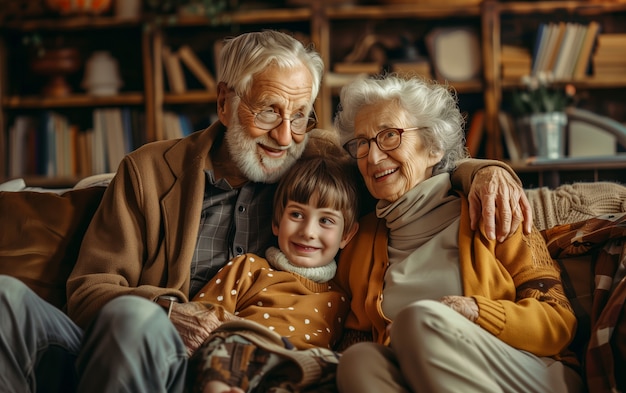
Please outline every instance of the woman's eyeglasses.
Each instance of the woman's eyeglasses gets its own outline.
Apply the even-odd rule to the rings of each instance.
[[[399,147],[402,141],[402,134],[407,131],[423,129],[425,127],[415,127],[411,128],[388,128],[378,132],[373,138],[358,137],[350,140],[343,145],[344,149],[350,154],[350,156],[356,159],[364,158],[369,154],[371,142],[374,141],[381,151],[390,151]]]

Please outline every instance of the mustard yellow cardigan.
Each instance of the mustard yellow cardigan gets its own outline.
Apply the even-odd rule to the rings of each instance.
[[[476,323],[503,341],[516,348],[528,351],[539,356],[556,356],[563,352],[574,337],[577,321],[562,287],[558,265],[550,256],[541,235],[535,229],[530,236],[524,236],[520,229],[503,243],[490,240],[480,231],[471,231],[467,200],[463,197],[459,235],[459,260],[464,295],[475,298],[479,308],[479,316]],[[374,340],[380,343],[389,342],[385,326],[390,322],[384,315],[381,307],[384,276],[389,263],[387,248],[388,232],[385,222],[371,213],[362,219],[358,233],[341,253],[338,264],[337,281],[351,297],[351,310],[346,320],[345,328],[372,333]]]

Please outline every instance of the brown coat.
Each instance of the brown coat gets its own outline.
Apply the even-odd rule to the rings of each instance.
[[[108,301],[120,295],[131,294],[153,299],[161,295],[171,294],[186,302],[190,283],[190,264],[193,256],[203,199],[204,179],[204,169],[212,167],[209,157],[209,151],[216,137],[224,132],[224,128],[219,122],[204,130],[193,134],[185,139],[162,141],[145,145],[125,157],[119,167],[116,175],[107,189],[100,205],[84,237],[79,257],[67,283],[68,303],[68,314],[78,325],[84,328]]]

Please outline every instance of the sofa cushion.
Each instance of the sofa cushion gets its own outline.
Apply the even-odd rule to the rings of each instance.
[[[24,191],[16,192],[0,192],[0,273],[12,276],[21,280],[40,296],[59,308],[63,308],[66,303],[66,281],[75,263],[80,245],[85,231],[100,202],[105,187],[91,187],[82,189],[70,190],[60,194],[49,192]]]

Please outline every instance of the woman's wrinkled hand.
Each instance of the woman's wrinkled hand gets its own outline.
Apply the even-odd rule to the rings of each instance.
[[[519,225],[523,222],[523,229],[526,234],[530,234],[533,225],[532,210],[523,188],[519,185],[509,172],[498,166],[488,166],[478,171],[473,179],[468,197],[470,206],[470,213],[471,229],[476,230],[481,218],[486,236],[490,239],[496,239],[501,242],[505,240],[516,231]]]
[[[474,298],[470,297],[460,296],[445,296],[440,299],[440,302],[448,306],[454,310],[458,312],[469,320],[475,322],[478,317],[479,313],[479,309],[477,304]]]
[[[220,306],[204,302],[194,302],[184,303],[174,303],[172,307],[170,318],[185,344],[189,356],[207,339],[212,332],[224,322],[232,320],[239,320],[242,319],[226,311]]]

